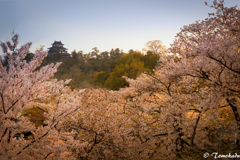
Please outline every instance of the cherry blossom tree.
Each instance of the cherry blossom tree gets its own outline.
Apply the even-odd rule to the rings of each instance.
[[[151,123],[154,119],[146,114],[140,113],[138,108],[134,108],[133,104],[126,103],[126,100],[117,92],[110,91],[102,89],[91,89],[89,88],[84,90],[84,92],[80,93],[83,101],[81,108],[76,116],[70,119],[63,124],[64,130],[69,131],[73,130],[77,131],[75,138],[81,142],[86,144],[84,148],[78,148],[72,149],[78,159],[128,159],[143,158],[145,159],[151,157],[149,154],[153,152],[154,148],[152,148],[152,141],[148,143],[144,136],[150,134],[153,129],[152,129],[150,124],[147,128],[147,123]],[[141,128],[143,124],[144,122],[146,126],[142,130]],[[151,131],[147,131],[148,128]]]
[[[28,64],[24,59],[32,43],[28,43],[17,49],[18,40],[18,36],[16,33],[12,38],[12,43],[8,42],[5,43],[1,42],[0,44],[8,60],[8,66],[4,67],[0,62],[0,142],[0,159],[43,159],[51,156],[58,159],[64,151],[68,151],[70,147],[77,143],[77,141],[73,141],[72,133],[63,132],[57,128],[62,120],[63,122],[80,108],[76,99],[71,98],[77,95],[76,91],[72,92],[69,88],[64,86],[66,84],[70,81],[61,81],[57,82],[57,80],[48,81],[51,76],[56,72],[58,67],[61,63],[47,65],[38,70],[35,69],[40,65],[43,58],[47,56],[47,52],[43,51],[43,48],[37,49],[32,60]],[[21,111],[34,107],[33,106],[42,108],[46,111],[45,115],[46,119],[44,128],[43,126],[37,128],[30,122],[28,118],[21,116]],[[25,139],[23,133],[27,132],[31,132],[31,138]],[[58,144],[61,139],[64,143],[60,145]],[[20,134],[21,136],[17,138],[16,134]],[[45,103],[50,100],[53,103]]]
[[[89,88],[81,91],[72,90],[64,85],[70,81],[50,80],[60,64],[50,64],[39,69],[37,68],[47,53],[41,48],[35,52],[33,59],[27,63],[24,59],[32,43],[28,43],[17,49],[18,35],[12,36],[12,42],[0,43],[3,51],[7,56],[8,66],[4,66],[0,62],[0,159],[109,159],[200,159],[204,152],[227,152],[239,150],[240,120],[240,69],[240,11],[236,7],[224,8],[224,2],[214,0],[212,7],[216,9],[216,13],[210,13],[208,18],[183,27],[176,37],[167,54],[161,57],[158,65],[154,71],[154,74],[146,73],[135,79],[124,77],[130,86],[116,91],[111,91],[103,89],[93,89]],[[27,117],[22,116],[22,112],[33,107],[38,107],[45,110],[43,126],[36,127]],[[32,133],[28,138],[24,137],[25,132]]]
[[[54,65],[50,64],[37,70],[36,68],[41,64],[41,61],[47,54],[42,48],[36,51],[32,60],[28,64],[24,59],[32,43],[28,43],[17,50],[18,35],[14,35],[12,39],[13,45],[9,42],[5,43],[1,42],[4,53],[6,53],[9,65],[5,67],[0,64],[1,74],[1,100],[0,102],[1,106],[0,111],[1,115],[0,122],[1,127],[0,130],[0,159],[58,159],[62,158],[73,159],[95,159],[99,158],[126,159],[133,159],[136,157],[148,158],[151,151],[151,143],[144,143],[144,136],[146,129],[139,129],[139,125],[143,123],[151,123],[152,119],[140,114],[138,108],[134,109],[134,105],[130,104],[126,104],[126,99],[122,98],[118,92],[109,91],[101,89],[86,89],[79,92],[64,86],[68,81],[48,80],[55,72],[60,63]],[[33,107],[38,107],[45,110],[44,116],[45,120],[43,126],[36,127],[27,117],[21,116],[23,112]],[[32,135],[27,137],[23,133],[29,133]],[[16,135],[22,135],[17,138]]]
[[[239,48],[240,44],[240,27],[239,23],[240,19],[240,11],[236,7],[229,7],[231,8],[224,7],[224,1],[220,1],[218,2],[215,0],[211,7],[216,9],[216,13],[210,13],[208,18],[201,22],[198,21],[188,26],[184,26],[177,35],[175,40],[169,51],[178,55],[181,57],[181,61],[177,62],[171,61],[167,65],[162,71],[162,73],[171,77],[190,77],[193,79],[202,80],[206,86],[202,88],[207,90],[209,96],[203,99],[202,102],[208,102],[208,104],[198,109],[199,115],[207,105],[210,109],[213,105],[217,109],[225,107],[230,107],[235,119],[234,131],[238,137],[235,141],[239,141],[240,129],[239,103],[240,87],[240,62],[239,64],[240,56],[240,52]]]
[[[228,151],[233,151],[239,149],[240,124],[239,126],[240,94],[240,73],[239,66],[240,56],[239,52],[240,40],[239,32],[240,12],[236,7],[224,8],[224,1],[218,1],[214,0],[212,7],[216,9],[216,13],[210,13],[208,18],[183,27],[176,37],[174,42],[169,49],[168,55],[161,57],[159,61],[159,65],[156,69],[154,74],[143,74],[135,80],[131,79],[125,77],[130,87],[122,90],[121,94],[126,97],[129,97],[130,93],[134,96],[135,105],[140,106],[152,114],[160,114],[155,122],[159,129],[154,133],[145,139],[153,139],[160,135],[162,144],[167,151],[165,155],[181,158],[187,157],[202,156],[204,152]],[[152,100],[148,98],[139,96],[143,94],[154,95],[160,95],[165,98],[158,98],[154,105],[144,105],[144,102]],[[158,152],[156,150],[154,155],[164,155],[165,152]],[[155,143],[160,142],[155,140]]]

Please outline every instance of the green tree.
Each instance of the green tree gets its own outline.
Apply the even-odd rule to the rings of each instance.
[[[144,69],[144,56],[142,53],[138,52],[133,52],[133,54],[127,54],[122,56],[116,65],[116,66],[113,71],[114,72],[111,72],[108,78],[105,83],[105,87],[106,87],[113,90],[118,90],[118,89],[123,87],[128,86],[128,83],[121,77],[124,76],[130,77],[135,79],[138,75],[139,76]]]
[[[160,55],[158,54],[156,54],[152,52],[148,51],[146,55],[144,55],[144,63],[145,71],[148,73],[153,73],[153,70],[157,64],[160,57]]]
[[[102,72],[94,72],[93,76],[95,84],[98,88],[101,87],[99,88],[103,88],[106,80],[108,79],[110,73],[105,71],[100,71]]]

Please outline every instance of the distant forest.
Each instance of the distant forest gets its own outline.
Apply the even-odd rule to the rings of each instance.
[[[94,88],[105,88],[113,90],[120,90],[118,89],[129,85],[126,80],[121,77],[124,76],[135,79],[137,77],[143,72],[152,73],[154,74],[154,69],[157,64],[157,62],[161,55],[165,54],[166,47],[162,45],[162,42],[158,40],[150,41],[146,44],[145,55],[143,52],[130,50],[128,53],[123,53],[119,48],[113,49],[109,52],[110,51],[105,51],[100,53],[97,47],[93,47],[92,52],[85,54],[81,51],[76,52],[75,50],[70,54],[73,55],[69,58],[63,58],[60,53],[48,55],[43,61],[39,68],[46,65],[50,63],[63,62],[60,66],[54,76],[54,78],[61,79],[72,79],[69,85],[73,88],[78,89],[82,89],[91,87]],[[34,54],[29,52],[25,58],[27,62],[31,60]],[[7,60],[5,58],[2,65],[7,66]]]

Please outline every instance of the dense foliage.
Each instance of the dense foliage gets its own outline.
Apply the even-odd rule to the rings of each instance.
[[[92,87],[97,88],[106,88],[116,90],[129,85],[121,76],[128,76],[131,78],[135,78],[145,71],[149,72],[153,72],[154,67],[157,65],[157,60],[159,59],[160,55],[165,53],[165,47],[159,42],[158,47],[163,49],[160,52],[153,53],[151,49],[147,49],[145,54],[138,51],[134,51],[130,50],[129,53],[124,53],[117,48],[110,51],[111,52],[106,51],[99,54],[99,50],[95,47],[91,53],[85,54],[81,51],[78,52],[74,51],[71,53],[72,57],[66,59],[61,57],[60,53],[48,55],[43,61],[42,66],[44,66],[50,63],[55,63],[61,61],[62,63],[58,70],[54,75],[55,78],[60,79],[73,79],[69,84],[72,88],[81,89]],[[30,57],[33,55],[29,52],[28,57]],[[154,41],[148,41],[151,42],[156,42]]]

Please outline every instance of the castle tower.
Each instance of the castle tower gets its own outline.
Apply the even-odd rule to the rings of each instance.
[[[62,41],[54,41],[54,43],[52,43],[52,47],[48,48],[49,49],[48,54],[57,54],[57,53],[61,54],[61,57],[64,58],[68,58],[71,56],[69,55],[71,54],[67,53],[67,49],[62,46],[65,45],[60,42]]]

